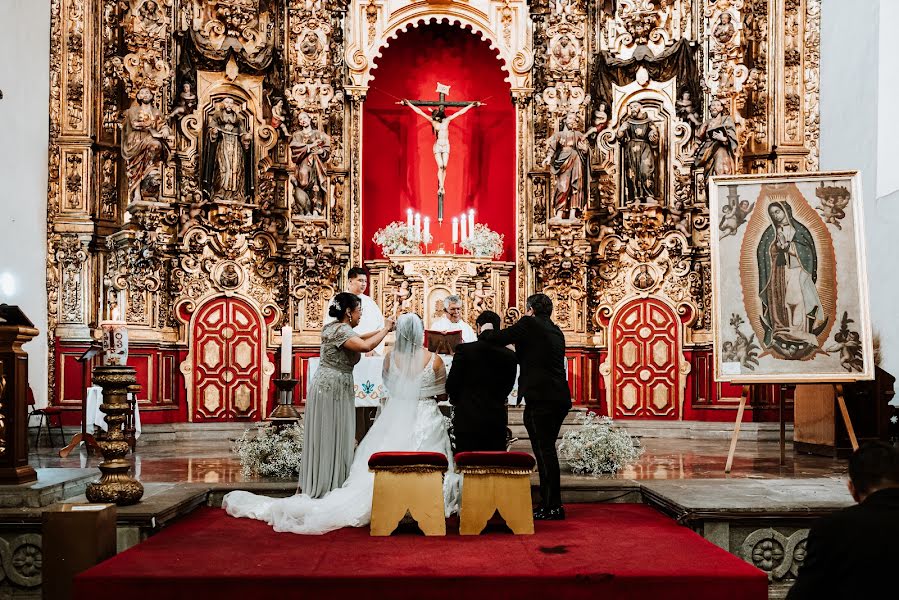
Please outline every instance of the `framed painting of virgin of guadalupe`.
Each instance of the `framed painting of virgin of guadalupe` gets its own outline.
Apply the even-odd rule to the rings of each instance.
[[[873,378],[873,349],[869,316],[860,178],[856,171],[773,175],[748,175],[715,177],[710,180],[710,197],[715,371],[716,380],[737,383],[846,382]]]

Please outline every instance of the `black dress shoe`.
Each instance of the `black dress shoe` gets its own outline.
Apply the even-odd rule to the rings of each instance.
[[[555,508],[550,508],[544,509],[539,518],[539,520],[565,520],[565,512],[563,507],[560,506]]]

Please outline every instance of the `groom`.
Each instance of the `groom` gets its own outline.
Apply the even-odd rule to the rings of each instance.
[[[492,311],[484,311],[477,317],[478,341],[457,345],[446,383],[446,389],[453,408],[453,428],[456,452],[475,451],[504,451],[506,447],[507,409],[508,397],[515,383],[517,372],[517,363],[514,353],[505,347],[490,344],[487,340],[500,329],[501,320],[498,314]]]
[[[525,315],[514,325],[491,336],[488,342],[498,345],[514,344],[516,356],[521,368],[519,379],[519,393],[525,399],[524,421],[538,466],[541,494],[541,504],[534,512],[534,519],[551,520],[563,520],[565,515],[561,500],[560,470],[556,447],[556,442],[564,419],[571,407],[570,391],[564,366],[565,356],[565,339],[561,329],[550,319],[553,308],[552,300],[544,294],[538,293],[527,298]]]

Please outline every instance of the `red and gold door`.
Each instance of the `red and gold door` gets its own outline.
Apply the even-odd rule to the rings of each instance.
[[[679,375],[680,349],[678,333],[679,324],[675,314],[666,304],[656,299],[649,298],[633,301],[618,310],[610,325],[611,384],[609,391],[611,395],[611,412],[613,418],[633,418],[680,419],[680,386]]]
[[[194,319],[191,333],[192,353],[192,401],[190,420],[196,422],[239,420],[256,420],[260,419],[264,327],[257,314],[247,303],[239,299],[223,297],[212,300],[202,306]]]

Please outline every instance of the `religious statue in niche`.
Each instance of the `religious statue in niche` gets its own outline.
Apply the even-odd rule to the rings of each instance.
[[[676,101],[676,113],[681,119],[692,124],[694,129],[700,127],[702,122],[697,113],[689,90],[684,90],[681,95],[680,99]]]
[[[305,216],[325,216],[325,199],[328,187],[327,171],[325,165],[330,155],[331,139],[328,135],[312,127],[312,119],[308,113],[302,112],[297,117],[298,130],[293,133],[289,145],[291,157],[294,166],[291,176],[293,203],[292,210],[294,214]]]
[[[253,139],[243,116],[238,110],[233,98],[225,97],[209,119],[203,179],[204,185],[212,200],[218,202],[225,201],[244,202],[253,197],[253,165],[251,148]]]
[[[767,208],[770,224],[764,232],[757,248],[757,256],[761,304],[762,308],[760,318],[764,333],[764,347],[786,359],[803,359],[820,351],[817,337],[828,324],[829,319],[823,307],[816,284],[818,273],[818,258],[815,241],[809,229],[794,217],[792,206],[786,201],[770,202]]]
[[[696,133],[700,143],[696,153],[696,164],[705,168],[707,175],[729,175],[735,173],[735,155],[738,145],[736,128],[733,120],[726,112],[723,104],[720,100],[714,99],[709,106],[710,117],[699,128]]]
[[[562,34],[552,45],[550,52],[553,67],[566,71],[574,70],[578,68],[578,49],[576,45],[568,34]]]
[[[197,97],[193,90],[190,82],[184,82],[182,86],[182,90],[179,96],[179,102],[169,114],[168,119],[181,118],[191,113],[196,109],[197,103]]]
[[[270,123],[273,129],[282,133],[286,139],[290,137],[289,132],[285,123],[286,118],[285,118],[283,106],[284,102],[282,98],[278,98],[272,105]]]
[[[144,194],[154,188],[158,191],[158,186],[152,183],[161,180],[160,164],[174,143],[172,134],[161,111],[153,105],[154,93],[148,88],[142,88],[137,92],[134,102],[123,114],[123,136],[121,150],[125,162],[128,179],[128,196],[129,202],[152,198],[144,198]]]
[[[621,161],[623,205],[642,204],[657,204],[659,199],[659,157],[660,135],[657,125],[648,115],[639,101],[632,101],[627,106],[627,112],[618,127],[615,137],[621,148]]]
[[[166,18],[164,13],[158,2],[154,0],[148,0],[142,4],[138,10],[138,18],[144,32],[149,36],[155,38],[162,37],[166,32]]]
[[[732,21],[732,15],[728,12],[723,12],[720,17],[718,24],[714,27],[712,35],[720,45],[725,46],[730,42],[736,33],[736,29]]]
[[[577,130],[578,118],[574,112],[566,114],[562,127],[547,141],[548,152],[541,166],[550,167],[555,180],[553,196],[553,204],[557,221],[567,219],[573,220],[578,216],[582,216],[589,187],[589,151],[588,134]],[[591,127],[590,134],[594,133]]]

